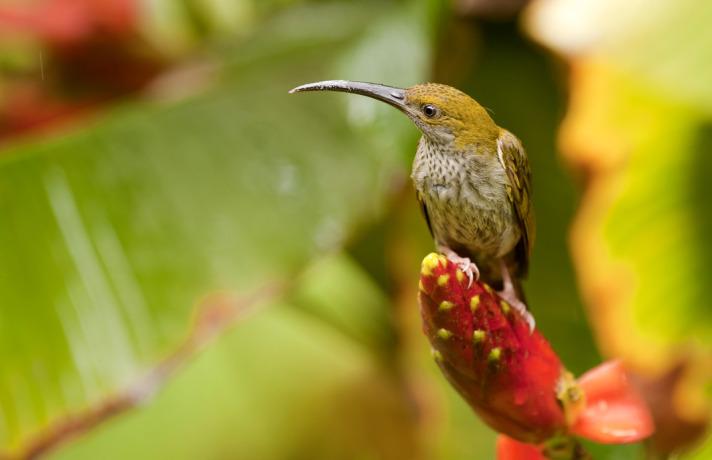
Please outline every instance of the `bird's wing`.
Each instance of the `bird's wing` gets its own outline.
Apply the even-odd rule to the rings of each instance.
[[[508,198],[513,207],[521,233],[521,239],[515,248],[515,256],[521,276],[526,275],[528,269],[530,252],[535,238],[535,228],[533,207],[531,203],[531,175],[529,163],[526,153],[519,139],[511,133],[502,129],[497,141],[498,157],[506,172],[509,183],[507,190]]]
[[[420,193],[421,192],[416,191],[416,197],[418,201],[421,212],[426,222],[431,235],[434,237],[434,235],[431,222],[426,204],[423,198]]]

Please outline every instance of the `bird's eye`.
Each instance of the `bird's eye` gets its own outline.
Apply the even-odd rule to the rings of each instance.
[[[436,117],[439,113],[438,109],[433,105],[429,104],[427,104],[422,107],[422,111],[425,116],[429,118],[433,118]]]

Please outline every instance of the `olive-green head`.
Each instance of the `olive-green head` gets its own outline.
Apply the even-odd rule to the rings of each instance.
[[[469,147],[485,144],[494,144],[499,134],[499,129],[484,108],[467,94],[447,85],[432,83],[420,84],[404,89],[379,84],[336,80],[306,84],[293,89],[290,93],[305,91],[339,91],[364,95],[387,103],[399,109],[408,116],[431,142],[451,145],[457,150],[465,150]],[[481,151],[488,151],[491,149],[477,149]]]

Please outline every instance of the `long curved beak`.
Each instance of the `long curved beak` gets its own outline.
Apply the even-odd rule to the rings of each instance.
[[[331,91],[352,93],[367,96],[384,102],[395,107],[404,112],[408,112],[405,103],[405,90],[400,88],[387,86],[380,84],[340,80],[329,80],[301,85],[289,91],[290,94],[298,92],[315,91]]]

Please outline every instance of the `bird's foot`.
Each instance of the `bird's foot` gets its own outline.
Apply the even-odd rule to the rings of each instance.
[[[452,250],[443,250],[444,254],[451,262],[455,263],[462,272],[467,276],[469,280],[468,284],[468,288],[472,286],[473,280],[479,280],[480,276],[480,272],[476,264],[466,257],[462,257],[458,255]]]
[[[517,292],[506,264],[503,260],[500,260],[500,264],[502,272],[503,288],[502,290],[497,292],[497,294],[515,309],[519,313],[529,326],[530,333],[534,331],[535,325],[535,321],[533,315],[529,312],[525,303],[518,298]]]
[[[528,311],[527,306],[512,293],[503,290],[496,293],[504,300],[514,309],[520,314],[529,327],[531,333],[534,331],[536,325],[535,320],[532,314]]]

